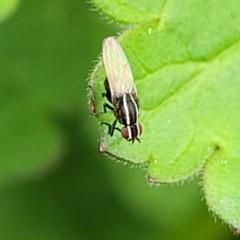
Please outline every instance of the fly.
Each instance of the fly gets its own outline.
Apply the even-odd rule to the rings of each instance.
[[[109,108],[114,114],[116,118],[112,124],[104,122],[101,124],[105,124],[109,126],[109,132],[110,136],[113,136],[115,130],[120,130],[122,137],[129,141],[133,142],[136,140],[140,142],[139,136],[141,135],[142,131],[142,126],[138,124],[139,112],[139,108],[137,92],[134,82],[132,71],[126,56],[123,50],[117,41],[114,37],[107,37],[103,42],[103,63],[105,68],[106,76],[107,76],[104,82],[106,92],[102,95],[107,98],[112,105],[105,103],[103,106],[105,114]],[[121,130],[116,127],[117,121],[124,126]]]

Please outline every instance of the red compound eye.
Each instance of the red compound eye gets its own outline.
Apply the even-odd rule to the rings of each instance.
[[[121,130],[121,133],[122,137],[126,139],[127,141],[129,137],[128,127],[127,129],[127,127],[123,127]]]
[[[139,123],[138,125],[126,126],[121,129],[121,133],[122,137],[129,141],[133,141],[134,143],[135,139],[139,141],[139,136],[141,135],[142,131],[143,130],[141,125]]]

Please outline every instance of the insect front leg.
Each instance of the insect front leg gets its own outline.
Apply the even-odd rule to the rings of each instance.
[[[102,125],[107,125],[109,127],[108,132],[108,134],[112,137],[114,133],[114,130],[122,131],[120,129],[116,127],[117,120],[116,118],[112,124],[105,122],[101,122]]]
[[[108,109],[112,111],[114,111],[114,110],[113,106],[109,105],[108,103],[104,103],[103,105],[104,113],[107,113],[107,109]]]

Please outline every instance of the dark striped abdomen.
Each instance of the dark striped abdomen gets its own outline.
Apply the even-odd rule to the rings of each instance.
[[[134,99],[133,95],[128,93],[126,93],[117,99],[116,100],[116,104],[114,109],[114,113],[119,122],[124,125],[127,126],[133,125],[137,123],[138,119],[138,106],[137,99]]]

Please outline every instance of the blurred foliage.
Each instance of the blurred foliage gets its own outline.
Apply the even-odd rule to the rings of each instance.
[[[1,0],[0,3],[0,23],[4,20],[11,16],[16,9],[19,3],[19,0]]]
[[[180,187],[149,187],[144,178],[144,172],[117,164],[97,152],[98,131],[94,119],[89,116],[86,97],[87,77],[90,69],[101,50],[101,40],[108,35],[114,35],[117,31],[116,27],[108,25],[97,13],[89,11],[90,6],[83,1],[72,0],[68,1],[61,0],[35,1],[26,0],[21,2],[15,14],[0,25],[0,76],[1,82],[0,121],[1,125],[0,154],[0,238],[5,240],[74,239],[190,239],[234,239],[228,228],[219,222],[215,223],[206,210],[204,202],[199,201],[199,191],[195,181]]]

